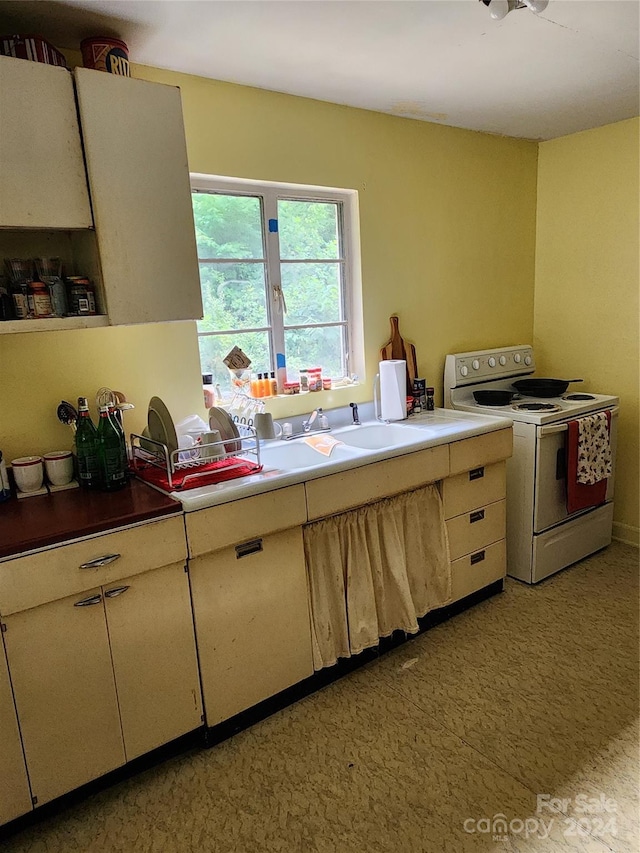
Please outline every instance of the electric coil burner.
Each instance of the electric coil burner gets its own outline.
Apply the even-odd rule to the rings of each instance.
[[[514,411],[545,412],[556,412],[563,411],[559,405],[551,403],[529,402],[521,402],[511,406]]]
[[[514,448],[512,457],[507,464],[507,574],[529,583],[535,583],[609,544],[611,540],[614,477],[609,478],[605,504],[568,514],[566,502],[566,444],[569,421],[608,409],[611,414],[611,449],[614,468],[617,430],[618,397],[587,393],[574,393],[544,400],[523,395],[502,406],[478,405],[472,392],[493,389],[514,392],[513,382],[536,372],[533,347],[522,345],[496,349],[447,355],[444,376],[444,407],[508,418],[513,422]]]

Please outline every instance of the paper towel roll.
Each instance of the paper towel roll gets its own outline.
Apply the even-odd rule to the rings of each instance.
[[[392,359],[379,362],[381,413],[382,420],[395,421],[406,419],[406,389],[407,385],[406,374],[406,360],[396,360]]]

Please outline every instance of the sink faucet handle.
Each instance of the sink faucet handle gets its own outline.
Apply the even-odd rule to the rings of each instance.
[[[358,410],[358,405],[354,402],[350,402],[349,405],[352,409],[353,424],[360,425],[359,415]]]

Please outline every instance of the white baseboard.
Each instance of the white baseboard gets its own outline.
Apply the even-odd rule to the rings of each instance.
[[[612,535],[614,540],[637,547],[640,547],[640,528],[614,521]]]

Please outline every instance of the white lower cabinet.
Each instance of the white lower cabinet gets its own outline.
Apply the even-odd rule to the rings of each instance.
[[[190,574],[206,719],[209,726],[219,723],[301,681],[313,673],[308,595],[301,526],[196,557],[190,561]]]
[[[32,791],[38,806],[123,764],[125,758],[103,601],[100,587],[5,617],[5,640]]]
[[[182,562],[126,578],[7,616],[5,639],[32,792],[39,806],[200,725],[201,721],[200,692],[187,576]]]
[[[127,762],[202,725],[202,707],[188,579],[183,561],[105,587],[104,596],[126,757]]]
[[[0,638],[0,825],[30,811],[32,807],[31,796],[13,698],[3,643]]]

